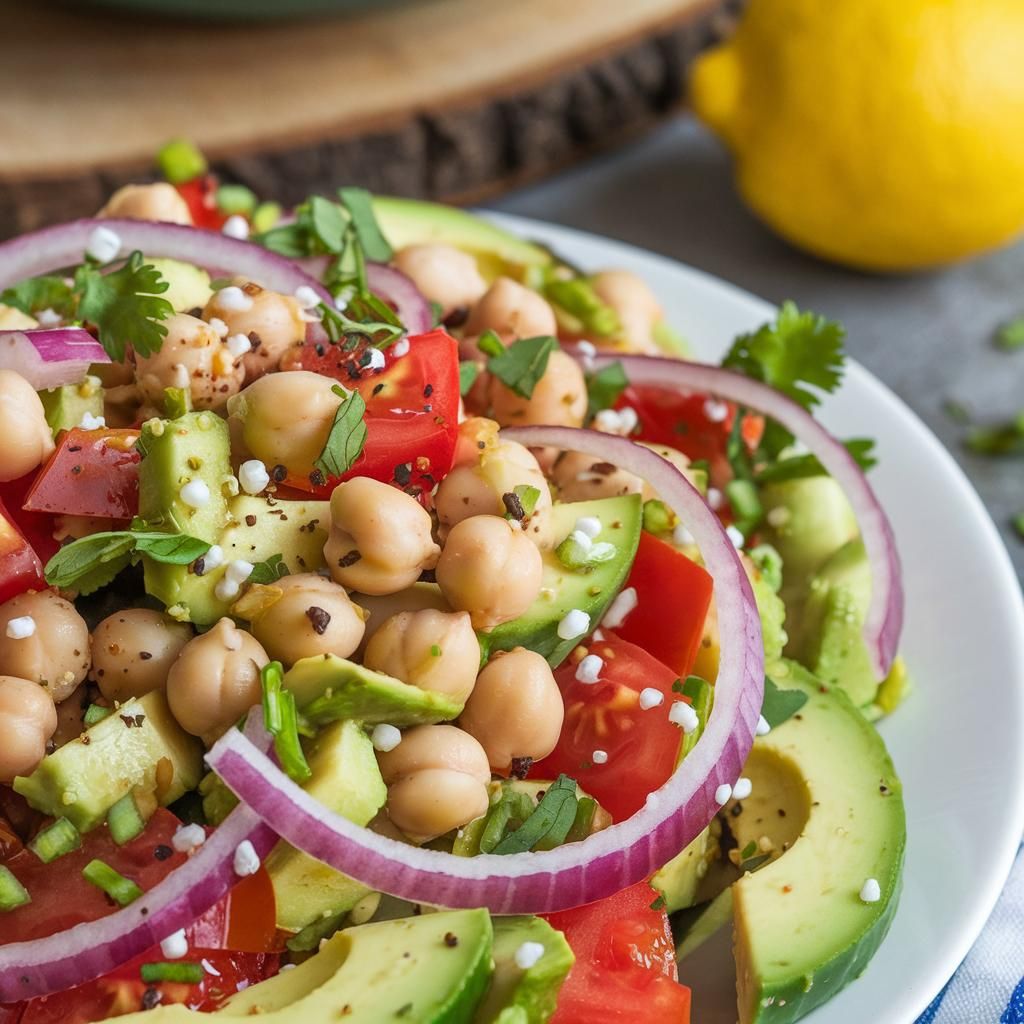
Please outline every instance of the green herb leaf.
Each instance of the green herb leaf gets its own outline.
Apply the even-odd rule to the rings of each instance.
[[[211,545],[207,542],[184,534],[171,534],[152,532],[133,532],[129,534],[133,538],[136,555],[145,555],[154,561],[164,564],[179,565],[187,565],[206,554]]]
[[[499,357],[504,353],[505,347],[496,332],[489,329],[481,334],[477,341],[477,346],[481,353],[487,356],[494,357]]]
[[[381,231],[373,209],[371,194],[365,189],[353,187],[343,187],[338,190],[338,195],[349,214],[357,238],[365,256],[369,261],[385,263],[390,262],[394,254],[391,246]]]
[[[248,578],[249,583],[268,585],[273,584],[283,577],[290,574],[290,570],[284,561],[281,553],[277,553],[260,562],[255,564],[252,572]]]
[[[808,700],[808,696],[801,691],[781,689],[771,678],[766,676],[764,687],[764,696],[761,714],[772,728],[776,727],[786,721],[800,710]]]
[[[344,248],[345,234],[348,226],[345,216],[338,205],[322,197],[314,195],[308,201],[308,214],[310,230],[324,251],[331,254],[341,254]]]
[[[604,338],[612,337],[621,330],[621,323],[615,310],[601,300],[587,277],[579,277],[566,280],[557,278],[547,282],[544,287],[545,297],[576,319],[583,333]]]
[[[283,769],[296,782],[303,782],[311,778],[311,772],[300,743],[294,694],[283,687],[283,665],[273,660],[261,669],[262,699],[265,729],[274,737],[275,751]]]
[[[513,492],[518,499],[525,516],[531,516],[534,512],[541,493],[539,489],[531,485],[522,484],[514,485]]]
[[[999,327],[995,337],[995,344],[1003,350],[1010,351],[1024,347],[1024,317],[1019,317]]]
[[[461,361],[459,364],[459,385],[460,395],[464,396],[468,394],[478,377],[480,372],[480,368],[478,364],[472,361]]]
[[[19,309],[21,312],[32,315],[45,309],[52,309],[66,319],[75,317],[77,302],[73,290],[61,276],[42,276],[29,279],[4,290],[0,295],[0,303]]]
[[[347,393],[341,386],[333,386],[332,391],[344,399],[338,408],[324,448],[314,465],[327,477],[339,477],[349,470],[362,453],[367,437],[367,429],[363,418],[366,410],[365,402],[358,392]]]
[[[758,846],[755,840],[751,840],[743,849],[740,854],[741,860],[746,860],[755,855],[758,850]]]
[[[576,782],[563,774],[548,788],[538,806],[520,827],[509,834],[491,851],[496,854],[513,854],[535,849],[551,849],[563,843],[575,820],[577,805]]]
[[[727,483],[725,490],[726,496],[734,515],[734,524],[746,538],[755,529],[762,519],[763,511],[756,486],[751,481],[744,479],[733,479]]]
[[[552,336],[540,336],[515,341],[499,354],[490,357],[487,364],[488,371],[516,394],[527,400],[531,398],[536,386],[546,371],[551,353],[558,348],[558,341]]]
[[[665,909],[667,905],[667,902],[664,894],[659,894],[650,905],[650,909],[654,911],[661,911]]]
[[[794,456],[783,458],[771,463],[756,471],[755,477],[757,484],[775,483],[827,474],[816,456],[808,454]],[[872,439],[856,438],[842,442],[862,470],[868,470],[878,463],[874,453],[875,443]]]
[[[252,240],[273,252],[291,259],[298,259],[315,254],[310,251],[310,233],[308,228],[297,220],[289,224],[271,228],[258,235],[253,235]]]
[[[698,727],[691,733],[684,735],[681,752],[681,757],[685,757],[696,745],[702,734],[710,715],[714,698],[714,688],[708,681],[699,676],[689,675],[683,685],[682,690],[683,695],[687,697],[698,718]]]
[[[621,362],[614,362],[587,377],[588,407],[588,416],[592,416],[599,411],[613,407],[622,393],[628,386],[629,382]]]
[[[123,361],[129,344],[141,357],[159,352],[168,329],[160,322],[174,313],[172,304],[160,296],[170,287],[154,266],[144,263],[142,253],[135,250],[120,269],[104,274],[94,263],[83,264],[75,273],[75,288],[80,294],[78,317],[97,326],[100,343],[115,362]]]
[[[749,872],[755,871],[766,863],[771,860],[771,853],[765,853],[743,860],[739,866],[742,871]]]

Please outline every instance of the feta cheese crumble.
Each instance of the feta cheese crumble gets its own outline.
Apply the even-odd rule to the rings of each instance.
[[[766,735],[772,730],[770,725],[763,715],[760,715],[755,730],[755,734],[758,736],[762,736]]]
[[[752,792],[752,783],[750,779],[745,777],[740,777],[733,787],[733,797],[738,800],[742,800],[748,798]]]
[[[226,338],[229,333],[229,327],[225,321],[217,317],[211,317],[208,322],[209,327],[221,338]]]
[[[244,461],[239,468],[238,480],[243,490],[252,495],[259,494],[269,485],[270,477],[263,461],[256,459]]]
[[[175,832],[171,840],[171,845],[177,852],[187,854],[192,852],[204,843],[206,839],[206,832],[199,824],[190,824],[181,827]]]
[[[320,305],[321,300],[315,289],[308,285],[301,285],[295,290],[294,295],[296,299],[304,310],[314,309]]]
[[[635,610],[638,604],[638,598],[636,589],[632,587],[627,587],[618,594],[606,612],[602,621],[602,625],[610,629],[615,629],[622,626],[627,617]]]
[[[209,488],[204,481],[196,479],[190,481],[180,488],[179,495],[182,501],[191,508],[198,509],[204,508],[209,502],[211,497]]]
[[[669,711],[669,721],[680,727],[686,736],[692,733],[699,727],[699,717],[691,705],[683,701],[674,701]]]
[[[402,737],[400,730],[389,724],[379,724],[373,728],[371,736],[372,744],[377,751],[388,752],[394,749],[400,744]]]
[[[727,404],[715,399],[709,398],[704,402],[703,409],[706,419],[713,423],[720,423],[725,421],[728,416],[729,409]]]
[[[881,891],[879,882],[874,878],[867,878],[860,889],[859,897],[862,902],[870,904],[878,902],[881,898]]]
[[[742,532],[734,525],[730,524],[725,531],[730,541],[737,550],[742,550],[745,542],[745,538]]]
[[[714,510],[720,509],[723,503],[723,496],[721,491],[713,487],[708,489],[706,498],[709,506]]]
[[[242,560],[234,560],[228,563],[224,575],[215,588],[215,594],[219,600],[225,601],[230,600],[237,596],[241,586],[253,572],[254,568],[253,564]]]
[[[180,929],[166,938],[160,943],[161,955],[168,960],[182,959],[188,954],[188,941],[184,929]]]
[[[590,627],[590,615],[578,609],[574,609],[562,618],[557,627],[557,635],[564,640],[570,640],[585,635]]]
[[[385,365],[385,357],[383,352],[377,348],[371,348],[369,351],[369,357],[368,368],[372,370],[383,369]]]
[[[234,285],[223,287],[216,295],[216,303],[222,310],[238,312],[248,311],[253,305],[253,300],[241,287]]]
[[[392,352],[395,357],[401,357],[407,354],[410,349],[410,344],[407,338],[402,338],[392,346]]]
[[[243,840],[236,848],[233,859],[233,868],[236,875],[240,877],[245,877],[255,874],[260,868],[260,860],[250,840]]]
[[[228,217],[221,229],[223,234],[229,237],[244,241],[248,239],[250,233],[250,229],[248,221],[240,215],[236,214]]]
[[[601,533],[602,527],[600,519],[595,516],[587,516],[578,518],[574,527],[574,532],[578,532],[584,534],[592,540]]]
[[[109,263],[117,257],[120,251],[122,242],[120,236],[108,227],[98,226],[93,229],[88,238],[85,250],[85,255],[102,264]]]
[[[541,944],[536,942],[528,941],[521,944],[516,951],[514,958],[517,966],[523,970],[527,970],[533,967],[541,958],[544,954],[546,948]]]
[[[51,308],[46,308],[36,313],[35,316],[38,322],[41,327],[53,327],[63,323],[63,317]]]
[[[224,554],[221,545],[212,545],[203,557],[204,565],[204,571],[209,571],[218,567],[224,563]]]
[[[647,687],[641,690],[639,697],[639,705],[641,709],[646,711],[659,706],[664,702],[664,694],[655,688],[651,687]]]
[[[238,333],[227,338],[226,343],[227,350],[233,358],[237,360],[252,350],[252,343],[246,334]]]
[[[588,654],[581,660],[577,666],[575,676],[576,680],[585,684],[594,684],[598,682],[604,663],[602,658],[593,654]]]
[[[36,624],[33,617],[27,615],[10,619],[7,624],[6,629],[6,637],[13,639],[24,639],[30,637],[36,633]]]
[[[601,749],[597,749],[592,752],[592,760],[594,763],[599,765],[607,763],[609,754]]]
[[[715,800],[720,806],[724,806],[730,799],[732,795],[732,787],[728,784],[722,784],[715,790]]]
[[[692,534],[684,524],[678,523],[673,531],[673,540],[674,544],[681,547],[695,544],[695,539]]]
[[[87,411],[83,415],[78,425],[79,428],[85,430],[94,430],[102,428],[106,426],[105,420],[105,416],[95,416]]]

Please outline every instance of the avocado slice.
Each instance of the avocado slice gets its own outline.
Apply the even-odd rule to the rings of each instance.
[[[81,383],[69,384],[37,392],[43,406],[46,420],[55,439],[61,431],[73,429],[79,425],[86,414],[96,417],[102,417],[104,413],[104,390],[98,377],[87,375]]]
[[[303,788],[322,804],[358,825],[366,825],[386,801],[386,788],[381,777],[372,743],[359,724],[353,721],[339,721],[325,727],[304,747],[312,774]],[[349,911],[370,889],[282,841],[271,852],[265,861],[276,895],[277,926],[283,930],[296,933],[319,918]]]
[[[400,727],[449,721],[458,717],[464,705],[440,693],[425,690],[331,654],[300,659],[284,674],[284,687],[294,693],[297,707],[311,724],[318,725],[342,719],[353,718],[367,724],[386,723]]]
[[[493,951],[494,969],[487,992],[472,1019],[474,1024],[545,1024],[554,1013],[559,991],[576,958],[563,935],[539,917],[521,916],[517,917],[498,917],[493,920]],[[537,943],[544,948],[543,954],[534,965],[524,970],[516,964],[516,953],[525,942]]]
[[[551,511],[551,534],[557,544],[571,533],[578,518],[595,517],[601,521],[602,530],[593,540],[594,544],[609,543],[617,549],[614,557],[586,572],[565,568],[553,549],[543,552],[543,575],[540,595],[523,616],[478,635],[484,655],[523,646],[544,656],[553,668],[557,667],[584,638],[561,639],[557,632],[559,622],[573,609],[589,613],[591,629],[596,628],[608,607],[626,581],[636,553],[642,527],[642,502],[639,494],[590,501],[555,504]]]
[[[341,1019],[347,1024],[377,1024],[384,1021],[407,1021],[411,1024],[470,1024],[491,973],[492,923],[485,909],[436,913],[363,925],[338,932],[317,953],[298,966],[236,994],[213,1016],[259,1018],[262,1024],[332,1024]],[[122,1024],[198,1024],[211,1016],[174,1003],[125,1016]]]
[[[130,700],[75,739],[46,756],[30,776],[16,778],[12,787],[36,809],[56,817],[65,816],[83,833],[101,824],[112,806],[125,795],[136,790],[154,795],[161,805],[169,805],[197,785],[202,775],[202,744],[179,727],[161,691],[154,691],[140,698]]]
[[[171,304],[175,312],[188,312],[206,305],[213,293],[210,276],[207,271],[194,265],[173,259],[145,257],[145,263],[154,266],[169,287],[161,296]]]
[[[709,863],[717,857],[719,850],[719,840],[713,836],[709,825],[687,847],[655,873],[651,879],[651,886],[662,894],[666,904],[665,909],[669,914],[690,907],[697,901],[698,889],[708,870]]]
[[[809,700],[794,716],[757,740],[745,771],[753,784],[752,795],[742,801],[742,813],[729,819],[740,846],[766,835],[774,847],[771,862],[741,877],[733,886],[739,1024],[789,1024],[824,1002],[862,972],[888,930],[897,906],[906,836],[905,812],[900,784],[882,740],[841,689],[827,687],[796,663],[785,661],[768,670],[781,687],[803,690]],[[858,895],[869,877],[880,883],[881,899],[865,904]]]

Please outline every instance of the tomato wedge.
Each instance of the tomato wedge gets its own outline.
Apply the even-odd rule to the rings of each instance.
[[[536,779],[554,779],[562,772],[577,780],[582,788],[600,802],[616,822],[627,819],[644,805],[647,795],[667,781],[676,766],[682,737],[681,730],[667,716],[673,700],[682,699],[672,688],[679,675],[639,647],[603,629],[603,640],[588,642],[588,652],[601,658],[603,662],[598,683],[588,684],[576,679],[577,663],[568,659],[555,673],[565,706],[565,721],[556,749],[547,757],[533,765],[529,775]],[[658,690],[663,698],[661,705],[644,710],[640,707],[640,691],[649,688]],[[596,750],[608,755],[602,764],[594,756]]]
[[[688,1024],[690,1017],[690,989],[678,983],[673,939],[665,911],[651,908],[657,896],[644,881],[596,903],[544,916],[549,923],[564,934],[577,959],[560,991],[557,1010],[550,1024]]]
[[[220,231],[227,219],[227,215],[220,211],[216,203],[217,179],[213,174],[204,174],[175,186],[177,190],[187,203],[195,227]]]
[[[367,440],[362,454],[345,476],[321,483],[288,476],[285,484],[326,498],[339,481],[358,475],[396,484],[411,494],[428,493],[451,467],[455,449],[459,405],[458,342],[441,329],[409,338],[407,353],[394,357],[393,348],[385,351],[385,366],[379,370],[369,370],[365,347],[347,351],[340,347],[307,342],[298,361],[291,368],[307,370],[338,379],[346,388],[358,390],[366,403]]]
[[[697,655],[714,587],[710,575],[700,566],[676,549],[645,531],[642,536],[626,586],[635,588],[638,597],[637,607],[617,630],[619,637],[639,646],[684,678],[691,672]],[[659,613],[653,616],[643,610],[658,607]]]
[[[95,430],[75,428],[63,434],[57,449],[35,479],[23,506],[27,511],[125,520],[133,517],[138,512],[138,467],[141,457],[134,447],[139,435],[139,430],[102,428]]]
[[[43,566],[35,551],[15,524],[14,519],[0,500],[0,604],[29,589],[44,589],[46,585],[43,575]]]
[[[29,543],[44,565],[61,546],[54,537],[56,524],[54,515],[26,510],[23,507],[26,498],[41,470],[31,472],[16,480],[0,483],[0,498],[6,507],[8,516]]]

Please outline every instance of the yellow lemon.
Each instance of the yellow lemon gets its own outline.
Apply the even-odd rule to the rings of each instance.
[[[691,84],[692,101],[699,116],[726,141],[736,156],[739,189],[752,209],[785,238],[823,257],[867,269],[897,271],[945,264],[1004,243],[1024,229],[1024,0],[751,0],[734,38],[704,54],[695,64]]]

